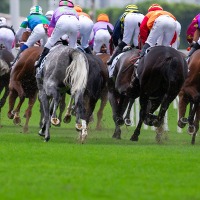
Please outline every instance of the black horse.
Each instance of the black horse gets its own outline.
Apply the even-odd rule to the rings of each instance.
[[[14,58],[13,54],[9,51],[5,49],[0,49],[0,95],[3,90],[4,92],[4,93],[0,99],[0,110],[4,105],[6,101],[7,97],[9,93],[9,86],[11,63],[14,59]]]
[[[137,82],[139,82],[140,92],[140,107],[141,105],[139,120],[138,124],[130,140],[134,141],[138,141],[138,136],[140,135],[140,131],[143,121],[146,125],[153,126],[160,128],[163,123],[165,114],[171,102],[175,99],[179,92],[187,76],[187,71],[188,69],[187,64],[182,54],[173,48],[169,47],[161,46],[157,46],[151,48],[149,52],[140,60],[137,70],[138,74],[138,79],[135,79],[133,85],[137,85]],[[159,112],[157,116],[153,114],[160,105]],[[156,138],[159,140],[161,138]]]

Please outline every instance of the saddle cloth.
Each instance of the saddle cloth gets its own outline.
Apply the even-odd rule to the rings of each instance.
[[[112,78],[113,77],[113,73],[117,62],[119,59],[123,54],[124,53],[120,53],[119,55],[115,57],[111,65],[108,66],[109,78]]]

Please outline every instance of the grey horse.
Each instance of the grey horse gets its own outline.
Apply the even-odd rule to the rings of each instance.
[[[81,129],[79,126],[80,134],[79,139],[83,142],[87,136],[87,127],[85,109],[83,98],[84,94],[87,84],[88,79],[89,69],[88,61],[84,53],[76,49],[73,49],[67,46],[59,45],[53,47],[42,63],[41,67],[43,70],[43,79],[36,78],[39,91],[39,99],[41,103],[44,114],[43,123],[41,130],[39,131],[39,135],[44,136],[45,141],[49,141],[50,137],[50,133],[49,129],[51,124],[55,124],[59,123],[56,115],[56,111],[61,97],[61,90],[65,90],[71,93],[71,99],[74,103],[76,108],[76,114],[77,122],[81,120]],[[53,110],[51,114],[50,110],[50,100],[54,101],[53,102]]]

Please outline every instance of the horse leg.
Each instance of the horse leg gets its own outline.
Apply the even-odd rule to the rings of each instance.
[[[66,93],[63,93],[61,96],[61,101],[60,99],[59,107],[60,111],[58,117],[58,118],[61,123],[62,117],[62,115],[65,109],[66,105],[65,101],[66,99]]]
[[[51,117],[51,123],[56,126],[59,124],[60,124],[60,122],[58,118],[57,117],[56,112],[61,98],[60,93],[57,91],[55,91],[53,97],[53,111]]]
[[[121,131],[120,127],[117,123],[117,116],[116,112],[117,114],[117,109],[118,103],[117,98],[114,94],[114,92],[108,92],[108,98],[112,109],[113,119],[113,120],[115,124],[115,128],[114,132],[112,136],[112,138],[121,139]]]
[[[81,92],[82,93],[77,93],[75,97],[75,105],[77,108],[76,118],[76,122],[81,121],[81,130],[79,132],[79,139],[83,144],[86,139],[88,134],[87,129],[86,114],[86,110],[84,106],[84,102],[83,93]]]
[[[138,141],[140,133],[141,128],[143,123],[146,116],[148,104],[148,99],[146,95],[141,95],[140,98],[140,104],[141,108],[140,109],[139,120],[136,128],[133,135],[131,136],[130,140],[133,141]]]
[[[24,127],[23,128],[23,132],[26,133],[28,132],[28,126],[30,118],[32,114],[32,109],[35,103],[37,97],[37,93],[35,93],[35,95],[29,98],[28,105],[28,107],[25,112],[26,121]]]
[[[195,126],[195,131],[192,136],[191,144],[195,144],[195,138],[197,133],[199,129],[200,114],[200,106],[198,106],[196,113],[194,124]]]
[[[124,118],[124,123],[125,121],[126,126],[131,126],[132,123],[130,117],[130,113],[135,100],[136,99],[131,99],[133,98],[129,99],[129,104],[128,105],[126,114]]]
[[[43,125],[38,134],[41,136],[44,136],[44,141],[47,142],[50,140],[50,131],[49,131],[51,123],[50,120],[50,111],[49,107],[50,107],[49,99],[44,90],[42,89],[43,90],[39,91],[39,98],[42,105],[42,109],[44,113],[43,124]]]
[[[103,111],[105,107],[108,100],[108,92],[107,88],[103,90],[101,96],[101,100],[100,107],[97,113],[97,119],[96,130],[101,130],[102,128],[102,123]]]
[[[184,128],[185,126],[188,122],[187,118],[185,118],[186,109],[188,104],[189,104],[189,99],[184,97],[184,95],[182,91],[179,93],[179,98],[178,109],[179,117],[178,121],[178,125],[180,128]]]
[[[9,109],[7,115],[9,119],[13,119],[14,118],[14,114],[13,111],[16,99],[18,96],[17,92],[16,91],[11,89],[9,93]]]
[[[158,126],[162,125],[165,115],[166,112],[168,108],[172,101],[176,98],[177,94],[173,93],[168,93],[166,94],[165,94],[161,104],[160,109],[158,115],[158,117],[154,119],[153,124],[156,127],[160,127]]]
[[[73,103],[73,99],[70,95],[70,100],[68,104],[66,112],[64,117],[63,120],[64,123],[70,123],[71,119],[71,111]]]
[[[23,98],[22,96],[19,100],[19,102],[16,108],[12,111],[14,115],[13,122],[15,125],[19,125],[21,122],[20,115],[19,115],[21,107],[25,99],[24,95]]]
[[[191,136],[192,135],[196,134],[196,128],[194,124],[194,120],[196,112],[198,108],[199,104],[200,103],[196,102],[191,104],[193,105],[190,107],[190,108],[188,120],[189,127],[188,128],[188,132]]]
[[[0,108],[2,108],[4,106],[9,93],[9,89],[8,86],[6,86],[4,92],[4,93],[1,99],[0,100]],[[0,95],[3,89],[3,86],[2,89],[0,92]]]

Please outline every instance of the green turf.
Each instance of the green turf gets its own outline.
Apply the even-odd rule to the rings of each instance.
[[[104,131],[94,131],[95,123],[91,124],[89,130],[89,135],[85,144],[80,144],[77,140],[77,133],[74,128],[74,119],[69,126],[63,123],[61,127],[51,127],[51,140],[47,143],[43,142],[42,138],[38,134],[39,107],[36,103],[30,123],[30,129],[28,134],[21,133],[22,127],[13,125],[6,115],[8,108],[4,107],[1,113],[1,117],[0,140],[0,196],[2,200],[9,199],[32,200],[48,199],[57,200],[69,199],[72,200],[88,200],[101,199],[116,200],[135,199],[146,200],[150,199],[155,200],[159,199],[194,200],[200,198],[198,186],[199,186],[199,175],[200,167],[198,160],[200,156],[200,141],[197,135],[195,146],[190,144],[191,138],[184,129],[182,133],[177,133],[177,111],[170,107],[168,140],[164,140],[158,145],[155,140],[155,132],[150,129],[146,130],[142,129],[138,142],[132,142],[129,140],[134,130],[134,127],[122,127],[122,140],[111,139],[114,127],[109,103],[106,108],[103,120]],[[22,116],[26,106],[23,106],[21,116]],[[22,119],[22,126],[25,120]]]

